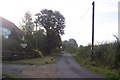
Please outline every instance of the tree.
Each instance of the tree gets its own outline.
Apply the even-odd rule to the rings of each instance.
[[[39,24],[43,27],[44,27],[44,28],[46,31],[47,47],[46,48],[47,53],[50,53],[52,49],[54,49],[58,47],[58,49],[61,45],[61,39],[60,35],[63,35],[64,34],[64,30],[63,30],[65,27],[65,18],[63,16],[59,11],[54,11],[45,9],[43,10],[42,10],[38,13],[36,14],[37,18],[36,20],[38,23]]]
[[[20,26],[21,28],[25,33],[25,39],[27,43],[28,44],[34,47],[35,47],[35,36],[33,34],[34,30],[34,26],[35,27],[33,22],[32,19],[32,15],[29,11],[27,12],[26,12],[24,17]]]
[[[63,43],[65,46],[74,48],[78,47],[78,45],[75,39],[71,38],[71,39],[68,40],[70,41],[65,40],[64,42],[63,40]]]
[[[37,47],[42,53],[46,52],[43,50],[45,50],[46,44],[46,37],[44,33],[44,30],[41,29],[37,31],[33,34],[37,37],[36,38]]]
[[[15,30],[15,28],[12,28],[11,33],[8,37],[11,39],[18,40],[19,40],[18,35]]]
[[[78,47],[78,45],[75,39],[71,38],[70,40],[69,38],[69,45],[72,47],[76,47],[74,48]]]
[[[24,18],[23,18],[21,26],[23,31],[27,34],[32,34],[32,33],[34,29],[34,25],[32,21],[32,16],[30,12],[28,12],[30,11],[26,12]]]
[[[72,53],[74,53],[77,49],[78,45],[75,39],[72,38],[70,39],[67,41],[68,40],[63,41],[63,45],[62,43],[64,49],[69,52]]]

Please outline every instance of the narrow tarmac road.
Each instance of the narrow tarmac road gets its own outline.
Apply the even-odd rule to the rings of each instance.
[[[62,54],[60,58],[56,63],[52,64],[40,65],[26,65],[10,64],[3,64],[2,67],[3,73],[10,74],[11,76],[11,74],[17,77],[18,78],[103,78],[103,77],[97,74],[92,72],[87,69],[82,67],[78,64],[76,62],[72,57],[70,54],[63,52],[63,56]]]
[[[64,54],[63,55],[59,61],[58,64],[59,76],[62,78],[101,78],[103,77],[99,75],[92,72],[87,69],[82,67],[78,64],[76,62],[72,57],[71,54],[66,53]]]

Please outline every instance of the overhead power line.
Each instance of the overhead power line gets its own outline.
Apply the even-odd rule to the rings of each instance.
[[[85,17],[88,12],[89,11],[90,11],[91,6],[88,7],[88,8],[83,14],[80,19],[81,20]]]

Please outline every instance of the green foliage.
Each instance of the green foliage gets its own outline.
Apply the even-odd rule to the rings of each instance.
[[[56,48],[60,48],[61,44],[61,39],[59,35],[55,35],[57,34],[53,31],[52,30],[49,34],[48,33],[46,38],[47,40],[47,53],[51,52],[52,50]]]
[[[61,49],[57,48],[52,50],[51,55],[55,55],[56,56],[60,55],[61,51]]]
[[[11,31],[11,34],[9,36],[10,39],[19,40],[18,35],[15,30],[15,29],[14,27]]]
[[[20,46],[20,42],[16,40],[12,39],[7,38],[9,39],[3,38],[2,39],[2,44],[3,42],[2,46],[2,50],[5,51],[5,50],[8,51],[21,51],[22,47]]]
[[[65,26],[65,19],[62,14],[58,11],[54,11],[45,9],[43,10],[41,10],[39,14],[38,12],[37,15],[36,13],[37,19],[36,18],[37,22],[45,28],[48,33],[50,31],[48,30],[53,30],[58,34],[64,34],[64,30],[63,30]]]
[[[26,43],[34,48],[35,48],[36,44],[35,42],[36,42],[35,38],[33,34],[25,34],[25,41]]]
[[[3,38],[2,39],[2,52],[3,60],[12,60],[12,57],[15,55],[19,55],[21,54],[16,52],[21,52],[23,50],[21,46],[20,47],[20,42],[16,40],[8,38],[9,39]],[[11,58],[10,59],[10,57],[11,57]]]
[[[20,46],[21,43],[22,42],[14,39],[9,38],[5,39],[7,38],[2,38],[2,43],[3,41],[2,46],[2,56],[3,60],[17,60],[26,58],[30,58],[35,57],[35,54],[33,53],[33,49],[29,44],[26,48],[22,48],[21,44]]]
[[[20,26],[25,33],[28,34],[32,34],[32,33],[34,29],[34,25],[32,21],[32,16],[30,12],[28,12],[30,11],[26,12],[24,17]]]
[[[106,43],[99,45],[95,45],[94,47],[94,51],[93,58],[94,56],[94,61],[91,62],[91,65],[93,62],[95,66],[99,66],[106,67],[112,69],[110,68],[114,68],[115,56],[116,50],[115,46],[117,46],[113,43]],[[78,55],[81,59],[85,59],[90,60],[91,58],[91,46],[86,46],[84,47],[79,47],[79,49],[77,53],[78,53]]]
[[[98,46],[95,46],[94,54],[94,58],[97,63],[98,64],[99,64],[106,67],[110,68],[114,67],[114,63],[115,59],[114,61],[115,57],[115,51],[116,53],[115,49],[116,51],[114,43],[108,43],[110,44],[104,43],[106,44],[102,44]],[[108,66],[108,64],[109,64],[109,65]]]
[[[113,80],[119,80],[120,76],[118,76],[115,70],[113,70],[101,67],[95,66],[93,66],[91,65],[89,60],[84,59],[84,60],[80,58],[78,57],[80,56],[75,55],[73,56],[75,59],[80,65],[85,67],[91,70],[92,71],[102,75],[104,77],[111,78]]]
[[[63,35],[64,34],[64,30],[63,30],[65,26],[65,19],[61,13],[57,11],[55,11],[44,9],[46,10],[41,10],[41,12],[36,14],[37,18],[36,17],[36,21],[33,22],[36,23],[36,27],[39,27],[39,29],[39,30],[34,31],[34,27],[35,27],[32,21],[32,17],[30,12],[26,12],[25,17],[23,19],[21,26],[22,29],[25,33],[25,42],[31,47],[33,48],[31,49],[36,49],[42,52],[44,56],[44,54],[50,54],[54,49],[59,48],[61,47],[62,43],[61,44],[61,39],[60,35]],[[44,29],[41,29],[40,27],[44,27]],[[35,52],[34,52],[35,54],[37,53]]]
[[[75,39],[71,38],[70,40],[69,38],[69,41],[66,40],[62,42],[62,46],[65,51],[72,53],[76,52],[77,50],[78,45]]]
[[[66,47],[64,46],[69,47],[75,48],[79,46],[78,45],[75,39],[72,38],[70,39],[67,41],[68,40],[63,41],[63,46]]]
[[[45,34],[46,32],[46,37],[47,45],[45,50],[47,54],[48,53],[49,54],[52,50],[56,48],[60,48],[61,44],[61,39],[60,35],[63,35],[64,34],[64,30],[63,30],[65,26],[65,19],[61,13],[57,11],[55,11],[44,9],[45,10],[41,10],[41,12],[36,14],[37,17],[36,22],[43,27],[44,27],[45,31],[46,30]]]
[[[24,17],[20,26],[23,31],[24,31],[25,35],[25,41],[26,43],[34,48],[36,44],[35,43],[35,36],[33,34],[35,25],[34,27],[34,25],[32,20],[32,16],[30,12],[28,12],[30,11],[26,12]]]
[[[120,41],[119,40],[115,43],[116,47],[115,45],[116,50],[115,53],[116,51],[115,58],[115,63],[116,71],[117,69],[119,76],[120,74]]]
[[[104,43],[97,45],[94,46],[94,51],[93,58],[94,58],[92,62],[91,59],[91,47],[90,45],[86,46],[80,46],[76,51],[75,53],[74,51],[74,55],[73,55],[77,61],[79,63],[83,65],[89,65],[89,69],[91,65],[92,68],[90,68],[97,72],[98,71],[99,73],[103,73],[103,74],[108,76],[109,77],[113,77],[119,75],[120,66],[119,62],[120,62],[119,58],[120,60],[119,52],[120,54],[119,49],[120,49],[119,47],[119,43],[117,42],[113,42],[111,43]],[[102,69],[97,69],[100,68]],[[117,73],[118,71],[118,75]]]
[[[46,10],[41,10],[41,12],[36,14],[37,18],[36,17],[36,21],[33,21],[36,23],[36,27],[43,27],[45,28],[43,29],[38,28],[40,29],[38,31],[34,31],[34,27],[35,27],[32,21],[32,17],[30,12],[26,12],[25,17],[23,19],[21,26],[22,29],[25,33],[25,42],[33,48],[35,49],[35,48],[40,51],[44,54],[48,54],[52,52],[51,51],[57,48],[60,48],[62,43],[61,44],[61,39],[60,35],[64,34],[64,30],[63,30],[65,26],[65,19],[62,14],[57,11],[55,11],[44,9]]]
[[[34,45],[36,42],[37,46],[36,44],[38,50],[39,50],[43,53],[45,53],[45,49],[47,45],[46,37],[43,30],[39,29],[41,30],[39,30],[33,33],[35,34],[32,34],[35,36],[34,40],[35,38]]]
[[[10,55],[14,55],[16,53],[10,53],[13,52],[19,52],[20,51],[21,52],[22,51],[22,47],[20,45],[21,41],[18,37],[18,35],[15,30],[14,27],[11,32],[11,33],[8,38],[3,37],[2,40],[2,44],[3,42],[2,47],[3,52],[6,52],[2,55],[8,55],[6,54]],[[8,52],[7,54],[5,53]]]

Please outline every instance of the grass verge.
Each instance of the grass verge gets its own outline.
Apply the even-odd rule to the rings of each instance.
[[[2,73],[2,78],[12,78],[14,79],[12,80],[16,80],[13,78],[17,78],[14,76],[16,75],[5,74],[7,73]]]
[[[51,64],[55,62],[56,62],[56,58],[58,57],[55,56],[45,56],[41,58],[37,58],[27,59],[14,61],[3,61],[3,63],[16,64],[27,64],[31,65],[36,64]]]
[[[109,78],[113,80],[120,80],[120,75],[118,76],[115,70],[112,70],[100,67],[93,67],[92,65],[88,64],[84,64],[84,62],[81,62],[84,60],[80,60],[77,56],[73,55],[74,58],[77,62],[79,64],[84,67],[85,67],[92,71],[101,75],[103,75],[103,77]]]

